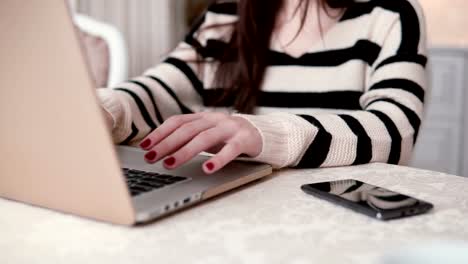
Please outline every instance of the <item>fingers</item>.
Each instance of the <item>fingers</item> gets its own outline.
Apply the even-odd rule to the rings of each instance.
[[[145,159],[150,163],[154,163],[160,160],[170,154],[176,152],[180,148],[186,144],[203,131],[207,130],[214,126],[214,124],[206,120],[198,119],[191,122],[184,124],[177,129],[171,134],[165,138],[157,144],[145,155]],[[175,165],[175,160],[173,158],[166,161],[167,165]]]
[[[221,113],[202,112],[195,114],[174,116],[170,118],[148,136],[145,139],[140,145],[144,149],[148,151],[145,156],[146,161],[150,163],[156,162],[166,157],[164,164],[166,168],[171,169],[175,168],[185,163],[203,151],[221,149],[216,155],[203,164],[203,169],[207,174],[211,174],[219,170],[243,153],[253,157],[259,154],[262,148],[262,138],[258,130],[249,122],[243,118],[235,117]]]
[[[213,157],[207,161],[203,165],[203,169],[206,174],[211,174],[219,170],[243,153],[242,146],[243,144],[238,139],[234,139],[226,144],[222,150]]]
[[[168,119],[155,130],[152,132],[140,143],[140,147],[145,150],[148,150],[152,148],[162,140],[168,136],[179,128],[186,123],[191,122],[202,117],[199,112],[194,114],[180,115],[173,116]]]
[[[228,135],[218,128],[217,127],[211,128],[200,133],[196,136],[188,143],[173,154],[169,158],[165,160],[164,165],[169,169],[177,168],[193,158],[201,152],[206,150],[223,142],[227,139]]]

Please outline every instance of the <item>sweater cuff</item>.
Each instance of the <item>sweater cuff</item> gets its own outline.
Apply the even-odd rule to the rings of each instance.
[[[114,143],[119,143],[125,140],[127,134],[130,128],[126,119],[125,110],[125,105],[117,92],[109,88],[98,88],[97,91],[97,95],[100,101],[102,108],[112,117],[113,123],[112,128],[112,132]]]
[[[108,113],[109,113],[112,118],[113,122],[113,127],[112,125],[113,130],[116,126],[117,122],[117,120],[120,120],[123,114],[122,106],[118,99],[115,95],[115,91],[111,89],[107,88],[99,88],[101,89],[97,89],[97,94],[101,104],[102,108]]]
[[[261,134],[263,146],[261,152],[257,157],[249,158],[248,160],[261,162],[270,164],[276,169],[297,164],[314,138],[317,132],[317,128],[312,126],[304,120],[295,115],[283,113],[276,113],[265,115],[253,115],[235,114],[235,116],[242,117],[251,123]]]

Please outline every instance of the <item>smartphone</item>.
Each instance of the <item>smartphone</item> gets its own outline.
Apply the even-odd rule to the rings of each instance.
[[[343,180],[310,184],[302,185],[301,189],[306,193],[314,196],[353,210],[360,213],[382,220],[398,219],[399,218],[422,214],[427,212],[433,208],[432,204],[409,196],[380,187],[355,180]]]

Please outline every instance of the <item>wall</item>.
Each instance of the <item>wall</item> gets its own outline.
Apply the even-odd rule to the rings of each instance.
[[[468,0],[419,0],[425,11],[429,34],[429,42],[434,46],[445,46],[468,47],[468,18],[467,14],[468,10]]]

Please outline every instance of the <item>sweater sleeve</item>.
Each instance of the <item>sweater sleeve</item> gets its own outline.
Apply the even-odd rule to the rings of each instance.
[[[98,89],[98,96],[104,109],[112,116],[114,123],[112,131],[114,142],[118,144],[135,144],[161,124],[164,120],[173,115],[190,113],[195,111],[196,106],[201,104],[201,92],[203,88],[201,72],[201,66],[190,62],[197,59],[196,50],[186,43],[181,43],[165,60],[156,66],[146,71],[140,76],[131,79],[114,87]]]
[[[203,104],[204,81],[206,80],[205,72],[209,72],[207,67],[212,67],[211,56],[207,51],[207,43],[209,39],[218,39],[228,36],[230,28],[228,24],[236,19],[236,15],[220,14],[225,7],[215,4],[208,9],[181,43],[159,64],[145,71],[142,75],[120,84],[115,87],[98,89],[98,96],[104,109],[112,116],[114,123],[112,133],[115,144],[132,145],[137,143],[171,116],[181,114],[186,114],[201,111]]]
[[[419,7],[413,4],[414,10],[413,18],[404,20],[399,18],[391,23],[385,37],[377,60],[368,68],[364,92],[360,99],[362,109],[345,114],[334,114],[296,115],[285,113],[275,113],[257,116],[249,115],[240,115],[251,122],[259,131],[263,139],[263,151],[254,160],[268,163],[277,168],[289,166],[306,168],[344,166],[378,162],[397,164],[407,164],[411,157],[413,147],[416,141],[421,123],[425,95],[427,91],[426,68],[427,59],[424,21]]]

